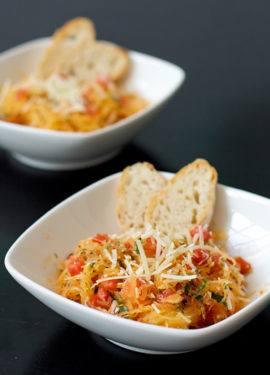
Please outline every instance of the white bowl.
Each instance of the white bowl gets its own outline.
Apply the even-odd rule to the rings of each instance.
[[[183,70],[175,65],[160,59],[137,52],[129,51],[132,62],[132,69],[125,83],[126,88],[148,100],[150,104],[140,112],[103,129],[87,133],[80,133],[64,132],[41,129],[9,123],[0,120],[0,147],[10,151],[15,158],[33,167],[56,170],[75,169],[96,165],[114,156],[159,112],[180,87],[184,80],[185,74]],[[18,46],[0,54],[0,85],[8,78],[12,83],[21,80],[26,74],[35,72],[42,53],[49,43],[50,38],[42,38]]]
[[[117,185],[121,174],[115,174],[91,185],[72,196],[51,210],[34,224],[15,242],[6,255],[5,264],[11,275],[26,289],[38,299],[58,313],[73,322],[126,348],[147,353],[174,353],[191,351],[204,347],[224,338],[240,328],[261,311],[270,302],[270,274],[269,270],[270,260],[270,200],[244,191],[219,185],[217,189],[217,202],[214,215],[214,221],[217,227],[225,230],[229,233],[228,250],[232,256],[240,255],[252,264],[253,272],[247,277],[248,287],[248,292],[255,291],[251,303],[236,314],[212,326],[195,330],[188,330],[162,327],[138,322],[118,317],[78,304],[59,295],[51,290],[48,281],[57,278],[56,264],[74,250],[80,240],[98,232],[107,233],[120,232],[115,212]],[[265,288],[266,292],[260,296],[259,291]],[[165,172],[164,176],[169,178],[173,175]]]

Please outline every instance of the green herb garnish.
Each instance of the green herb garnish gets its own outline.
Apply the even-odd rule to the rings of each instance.
[[[127,306],[123,305],[122,304],[119,308],[119,312],[127,312],[128,310]]]
[[[135,242],[135,246],[136,252],[139,256],[140,254],[140,252],[138,247],[137,242]]]
[[[128,311],[128,310],[127,306],[123,305],[120,301],[117,296],[112,297],[114,298],[117,303],[119,308],[119,312],[124,312]]]
[[[188,283],[187,283],[184,288],[184,291],[187,296],[189,296],[189,290]]]
[[[217,302],[221,302],[224,297],[224,295],[215,294],[213,291],[211,294],[211,298],[215,299]]]

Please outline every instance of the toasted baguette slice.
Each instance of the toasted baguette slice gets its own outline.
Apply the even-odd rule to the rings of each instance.
[[[146,207],[147,207],[152,196],[165,186],[167,182],[163,176],[157,172],[153,165],[147,162],[139,162],[125,168],[122,173],[118,189],[118,201],[116,210],[120,225],[123,231],[129,230],[131,229],[140,230],[144,228],[144,218]]]
[[[60,28],[55,31],[52,37],[51,45],[46,49],[38,69],[38,76],[43,79],[47,78],[52,74],[61,71],[61,67],[65,61],[70,59],[73,55],[74,51],[80,50],[83,46],[92,44],[95,39],[96,35],[94,24],[89,19],[81,17],[77,17],[67,22]]]
[[[96,41],[90,45],[86,44],[76,49],[72,55],[62,63],[59,68],[62,73],[74,75],[81,85],[89,85],[99,76],[109,77],[112,81],[118,81],[124,78],[128,72],[130,67],[130,59],[126,50],[112,43],[101,41]]]
[[[157,229],[164,235],[178,238],[185,234],[187,230],[189,230],[199,225],[208,224],[211,218],[213,211],[215,199],[215,192],[217,180],[217,173],[215,168],[211,167],[207,161],[202,159],[198,159],[181,169],[169,182],[165,187],[152,198],[147,208],[145,216],[145,223],[149,224],[155,229]]]

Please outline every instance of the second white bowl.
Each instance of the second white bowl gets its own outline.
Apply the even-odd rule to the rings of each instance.
[[[88,133],[77,133],[54,131],[36,128],[9,123],[0,120],[0,146],[11,153],[14,157],[31,166],[39,168],[57,170],[77,169],[98,164],[114,156],[151,120],[156,116],[181,86],[185,77],[185,73],[180,67],[160,59],[137,52],[129,51],[132,62],[132,69],[125,83],[126,88],[138,94],[149,101],[149,105],[140,112],[103,129]],[[20,80],[27,74],[35,73],[38,62],[44,50],[49,44],[50,38],[42,38],[18,46],[0,54],[0,85],[8,78],[12,83]]]

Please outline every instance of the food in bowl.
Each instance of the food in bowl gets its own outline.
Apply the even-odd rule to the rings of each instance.
[[[249,300],[245,295],[244,282],[244,275],[252,270],[250,264],[240,257],[233,258],[227,254],[225,250],[215,244],[211,233],[201,227],[196,227],[189,237],[180,241],[176,239],[167,242],[152,231],[134,235],[127,234],[123,236],[98,234],[94,237],[81,241],[74,253],[64,262],[63,267],[57,282],[57,289],[58,293],[70,299],[96,309],[141,322],[176,328],[202,328],[218,322],[235,313],[248,304]]]
[[[90,20],[83,18],[77,18],[68,22],[54,33],[51,44],[45,51],[40,62],[37,73],[26,77],[23,81],[11,84],[8,80],[2,85],[0,99],[0,118],[5,121],[23,125],[52,130],[75,132],[90,132],[111,125],[136,113],[147,106],[147,101],[134,93],[126,92],[122,86],[122,81],[128,74],[131,62],[127,51],[109,42],[96,41],[94,25]]]
[[[213,233],[201,222],[202,218],[198,216],[198,222],[192,222],[194,218],[188,218],[186,207],[186,226],[181,235],[173,233],[164,234],[147,221],[143,230],[130,230],[120,234],[99,234],[81,241],[75,251],[62,263],[57,283],[57,292],[72,300],[95,309],[125,318],[147,323],[168,327],[189,329],[205,327],[216,323],[234,314],[249,303],[245,290],[245,275],[251,272],[251,265],[241,257],[232,257],[226,251],[217,234]],[[191,207],[204,207],[208,198],[212,203],[214,193],[213,184],[216,185],[215,170],[205,161],[199,159],[180,170],[172,180],[149,200],[149,207],[168,191],[175,194],[174,185],[186,184],[185,197],[189,194],[195,179],[200,183],[196,185],[197,194],[194,198],[194,202],[190,202]],[[131,170],[133,180],[143,175],[144,181],[154,171],[152,166],[143,163],[123,172],[125,178],[120,181],[120,195],[122,193],[127,174]],[[182,207],[186,204],[179,193],[174,199],[174,205]],[[178,219],[172,216],[168,218],[160,218],[160,220],[170,220],[177,223]],[[126,192],[134,187],[129,183]],[[133,212],[131,212],[128,222],[129,227]],[[203,195],[207,189],[210,194]],[[138,199],[132,194],[131,199]],[[207,210],[213,209],[211,204]],[[175,228],[174,224],[169,228]]]

